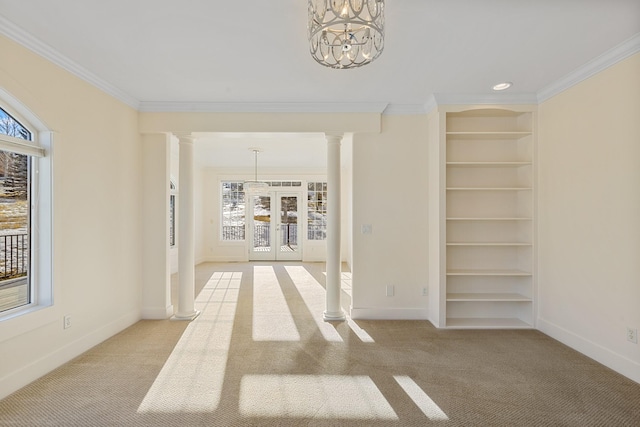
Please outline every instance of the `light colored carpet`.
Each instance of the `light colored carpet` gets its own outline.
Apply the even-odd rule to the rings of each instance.
[[[194,322],[141,321],[65,365],[0,402],[0,426],[476,426],[640,426],[640,385],[618,374],[538,332],[527,330],[493,331],[438,330],[425,321],[349,321],[335,324],[322,322],[324,273],[322,264],[282,263],[252,263],[244,264],[204,264],[195,273],[199,292],[195,306],[203,312]]]

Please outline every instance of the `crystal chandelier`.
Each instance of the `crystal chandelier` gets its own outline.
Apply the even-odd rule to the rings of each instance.
[[[384,0],[308,0],[308,32],[311,56],[320,64],[328,67],[340,69],[355,68],[368,64],[380,56],[384,47]]]

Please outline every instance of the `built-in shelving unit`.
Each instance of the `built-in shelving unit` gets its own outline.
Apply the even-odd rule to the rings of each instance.
[[[465,111],[445,111],[444,116],[444,178],[445,188],[443,196],[445,229],[443,247],[446,260],[445,267],[443,292],[444,326],[454,328],[533,328],[534,282],[533,278],[534,264],[534,167],[534,112],[497,109],[473,109]]]

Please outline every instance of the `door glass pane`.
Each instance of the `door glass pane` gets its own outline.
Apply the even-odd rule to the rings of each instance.
[[[254,210],[253,233],[253,251],[258,252],[271,252],[271,196],[254,196]]]
[[[281,252],[296,252],[298,249],[297,221],[298,217],[298,196],[282,196],[280,199],[281,230],[280,248]]]

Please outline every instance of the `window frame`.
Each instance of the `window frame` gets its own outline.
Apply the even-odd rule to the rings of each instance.
[[[0,314],[0,342],[53,322],[60,316],[59,309],[54,304],[55,294],[53,271],[53,206],[52,202],[53,185],[52,150],[54,135],[27,107],[0,87],[0,105],[2,109],[31,133],[31,141],[23,140],[2,134],[0,138],[3,147],[11,146],[17,148],[9,150],[30,155],[30,188],[29,205],[31,226],[29,231],[31,261],[29,268],[31,300],[29,304],[4,311]]]

